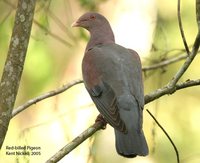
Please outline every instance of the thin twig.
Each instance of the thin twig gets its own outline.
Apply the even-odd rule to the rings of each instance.
[[[72,44],[63,39],[62,38],[51,31],[46,27],[40,23],[36,20],[34,18],[34,21],[33,21],[35,25],[36,25],[43,30],[48,34],[55,39],[59,41],[65,45],[69,47],[73,46],[72,45]],[[4,0],[5,3],[14,9],[16,9],[16,6],[10,2],[6,0]]]
[[[9,10],[7,14],[5,16],[0,23],[1,26],[7,19],[11,14],[12,12],[12,10]]]
[[[182,66],[177,72],[172,79],[168,84],[168,88],[169,86],[172,90],[173,92],[173,88],[176,88],[174,87],[179,80],[188,68],[197,54],[198,52],[199,47],[200,43],[200,33],[198,32],[195,40],[191,54],[188,56],[186,60]]]
[[[65,45],[68,46],[72,46],[71,43],[68,42],[57,35],[55,34],[43,25],[38,22],[38,21],[34,19],[34,24],[35,24],[40,28],[46,32],[48,34],[55,39],[59,41]]]
[[[181,54],[183,55],[180,55],[176,57],[172,58],[159,62],[159,63],[148,66],[143,67],[142,70],[145,71],[152,70],[164,67],[176,62],[180,61],[188,57],[187,56],[186,54]]]
[[[13,118],[15,116],[24,110],[32,105],[37,103],[38,102],[50,97],[57,95],[67,90],[73,86],[75,85],[84,82],[81,80],[75,80],[71,82],[64,85],[56,90],[53,90],[37,97],[32,99],[28,101],[24,104],[20,106],[13,110],[12,115]]]
[[[179,27],[180,31],[184,46],[185,46],[185,49],[187,53],[187,55],[190,55],[189,47],[188,46],[185,36],[182,24],[181,16],[180,9],[180,0],[178,0],[177,8],[177,12]]]
[[[175,151],[177,159],[177,163],[180,163],[179,154],[178,150],[176,146],[171,138],[164,128],[162,126],[153,115],[147,108],[146,110],[149,114],[154,120],[156,123],[164,133],[167,137],[172,145]]]
[[[156,90],[151,93],[150,93],[146,95],[145,96],[145,104],[149,103],[165,95],[173,94],[174,93],[178,90],[185,88],[192,87],[192,86],[196,86],[200,85],[200,79],[196,80],[187,80],[186,82],[180,83],[175,85],[173,89],[173,92],[172,92],[170,87],[166,86],[165,86],[162,88]]]
[[[200,31],[200,0],[196,0],[196,19],[198,27],[198,31]]]
[[[66,33],[69,37],[70,38],[73,40],[77,39],[74,37],[74,36],[69,30],[57,16],[49,9],[47,9],[48,14],[60,28],[62,31]]]
[[[192,62],[196,55],[197,55],[200,44],[200,0],[196,0],[196,17],[198,28],[198,32],[196,36],[196,38],[193,45],[192,51],[188,57],[187,58],[185,62],[182,66],[177,72],[172,79],[168,84],[167,86],[171,88],[172,92],[176,84],[188,68]]]
[[[16,9],[16,5],[15,5],[9,1],[7,0],[3,0],[4,4],[5,3],[14,9]]]
[[[176,85],[176,90],[178,90],[193,86],[196,86],[200,85],[200,79],[196,80],[187,80],[186,82],[180,83]]]

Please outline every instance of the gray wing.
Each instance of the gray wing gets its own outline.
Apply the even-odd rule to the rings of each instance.
[[[132,84],[131,88],[132,94],[136,99],[139,104],[139,105],[143,110],[144,104],[144,91],[143,84],[142,71],[142,67],[140,59],[138,53],[131,49],[128,49],[132,57],[131,57],[134,63],[133,67],[132,67],[134,70],[133,74],[134,73],[137,75],[133,78],[132,79]]]
[[[126,132],[126,128],[124,123],[120,118],[119,111],[117,105],[116,97],[114,92],[110,86],[107,83],[103,82],[98,85],[94,86],[92,89],[88,90],[89,93],[96,106],[99,111],[104,117],[108,123],[116,129],[122,132]]]

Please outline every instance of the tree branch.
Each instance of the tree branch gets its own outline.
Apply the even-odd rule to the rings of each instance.
[[[63,39],[59,36],[55,34],[55,33],[51,31],[46,27],[40,23],[36,20],[34,19],[33,21],[36,26],[37,24],[37,26],[48,34],[52,37],[58,41],[62,43],[66,46],[71,47],[72,46],[71,43],[70,43],[67,41]],[[14,9],[16,9],[16,6],[10,2],[6,0],[4,0],[4,2]]]
[[[184,46],[185,46],[185,49],[188,55],[190,55],[189,46],[188,48],[187,42],[185,37],[183,28],[181,19],[180,6],[180,0],[178,0],[177,9],[178,20],[179,26],[180,31]]]
[[[200,33],[198,32],[195,40],[191,54],[188,56],[186,60],[182,66],[177,72],[172,79],[168,84],[168,88],[169,86],[172,90],[173,92],[173,87],[174,89],[176,84],[188,68],[192,62],[196,55],[197,55],[200,44]]]
[[[4,22],[5,22],[12,12],[12,10],[9,10],[7,14],[5,16],[0,23],[1,26]]]
[[[153,92],[146,95],[145,96],[145,104],[149,103],[165,95],[173,94],[174,93],[178,90],[189,87],[196,86],[200,85],[200,79],[196,80],[189,80],[185,82],[178,84],[175,85],[174,88],[173,88],[166,86],[162,88],[158,89]],[[173,93],[172,91],[173,89]]]
[[[16,12],[14,25],[13,29],[9,48],[8,53],[1,80],[0,87],[0,142],[0,149],[2,145],[7,131],[11,116],[16,97],[18,90],[22,73],[26,55],[27,50],[31,31],[32,23],[34,12],[36,1],[37,0],[19,0],[18,2],[18,6]]]
[[[187,54],[184,54],[180,55],[176,57],[171,58],[160,62],[152,65],[143,67],[142,70],[145,71],[154,70],[160,68],[162,68],[171,64],[182,60],[186,58],[187,58],[188,55]]]
[[[168,84],[168,88],[169,86],[172,90],[173,92],[173,88],[175,88],[176,83],[177,83],[184,73],[188,68],[192,62],[196,55],[198,51],[200,44],[200,0],[196,0],[196,17],[198,28],[198,32],[196,36],[196,37],[192,50],[191,54],[190,54],[183,65],[178,71],[172,79]]]
[[[36,25],[43,30],[48,34],[55,39],[59,41],[65,45],[69,47],[73,46],[70,44],[72,43],[70,43],[67,41],[63,39],[62,38],[51,31],[46,27],[38,22],[38,21],[34,19],[34,24]]]
[[[196,19],[198,27],[198,31],[200,31],[200,0],[196,0]]]
[[[187,81],[176,85],[176,90],[184,89],[185,88],[189,87],[196,86],[200,85],[200,79],[196,80],[187,80]]]
[[[28,101],[22,105],[13,110],[12,115],[13,118],[15,116],[24,110],[32,105],[45,99],[59,94],[67,90],[73,86],[77,84],[83,83],[83,81],[81,80],[77,80],[73,81],[64,85],[56,90],[53,90],[37,97],[32,99]]]
[[[53,19],[63,32],[65,32],[69,37],[70,38],[72,39],[70,40],[75,40],[76,38],[74,36],[69,30],[57,16],[56,16],[49,8],[45,10],[47,11],[49,16]]]
[[[169,135],[166,131],[162,126],[153,115],[147,108],[146,110],[156,123],[164,133],[172,145],[176,153],[177,161],[177,163],[180,163],[179,154],[178,150],[175,144]]]

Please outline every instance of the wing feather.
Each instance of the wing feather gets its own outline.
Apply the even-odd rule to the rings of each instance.
[[[92,89],[88,90],[89,93],[96,106],[99,111],[104,117],[108,123],[116,129],[122,132],[126,132],[126,128],[124,122],[121,120],[118,109],[116,97],[114,92],[110,86],[104,82],[99,85],[93,87]],[[98,91],[102,90],[101,91],[101,92]]]

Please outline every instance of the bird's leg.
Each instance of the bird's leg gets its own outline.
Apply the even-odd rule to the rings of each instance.
[[[105,129],[107,124],[107,122],[104,117],[100,114],[99,114],[96,119],[95,122],[95,123],[99,122],[103,124],[102,127],[102,129]]]

